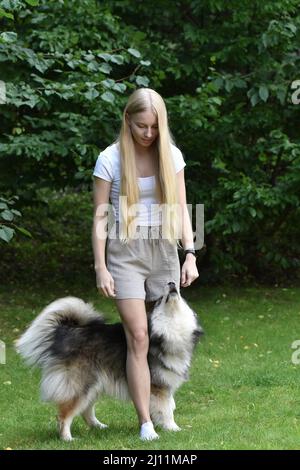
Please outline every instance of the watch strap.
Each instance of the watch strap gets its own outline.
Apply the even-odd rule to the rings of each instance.
[[[186,249],[185,251],[184,249],[185,258],[188,253],[192,253],[195,257],[196,259],[197,257],[196,253],[194,249]]]

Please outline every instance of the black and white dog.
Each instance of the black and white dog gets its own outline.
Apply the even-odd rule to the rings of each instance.
[[[43,400],[56,403],[59,409],[59,426],[61,439],[68,441],[72,439],[70,428],[74,417],[81,414],[89,425],[102,428],[107,427],[95,418],[94,405],[99,395],[103,393],[123,399],[130,399],[126,377],[126,359],[127,351],[125,333],[121,323],[111,324],[106,323],[100,314],[89,304],[78,298],[72,297],[65,297],[52,302],[41,312],[17,342],[17,350],[29,365],[36,365],[42,369],[41,393]],[[164,429],[176,431],[180,429],[174,421],[173,412],[175,408],[174,393],[187,379],[194,348],[203,332],[197,320],[196,314],[188,305],[177,290],[174,282],[169,282],[165,289],[165,294],[152,304],[148,312],[149,334],[150,342],[148,359],[151,376],[151,394],[150,405],[151,419],[155,425],[161,425]]]

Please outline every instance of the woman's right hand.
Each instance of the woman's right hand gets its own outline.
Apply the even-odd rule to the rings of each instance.
[[[97,287],[98,291],[102,293],[106,297],[115,297],[116,295],[114,285],[114,281],[110,273],[105,266],[104,268],[97,269],[96,272],[96,277]]]

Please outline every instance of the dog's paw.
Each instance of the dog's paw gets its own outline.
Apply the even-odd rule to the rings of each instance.
[[[62,421],[58,420],[58,430],[59,436],[61,440],[66,442],[70,442],[73,440],[74,440],[70,432],[70,428],[64,425],[64,424]]]
[[[100,422],[101,421],[96,420],[94,422],[93,420],[92,427],[94,427],[99,429],[103,429],[108,428],[108,425],[105,424]]]
[[[59,436],[61,437],[61,441],[62,440],[65,442],[70,442],[74,441],[74,438],[69,434],[65,434],[67,435],[63,435]]]
[[[168,425],[163,425],[163,429],[170,431],[177,432],[181,431],[181,428],[174,422],[175,423],[166,424]]]

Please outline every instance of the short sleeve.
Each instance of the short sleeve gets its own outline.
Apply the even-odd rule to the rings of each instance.
[[[113,181],[113,168],[110,160],[108,156],[101,152],[98,157],[95,166],[94,170],[93,175],[103,179],[110,182]]]
[[[174,146],[172,149],[173,161],[174,161],[175,171],[177,173],[183,169],[186,165],[182,153],[180,149]]]

